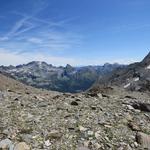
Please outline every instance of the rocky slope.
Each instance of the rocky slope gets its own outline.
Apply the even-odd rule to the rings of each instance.
[[[62,150],[138,150],[146,148],[150,150],[150,105],[149,94],[142,92],[132,92],[116,87],[109,87],[100,89],[100,92],[89,91],[87,92],[75,94],[66,94],[37,89],[27,86],[7,77],[0,75],[0,145],[0,149],[19,150]]]
[[[0,71],[3,73],[6,73],[12,77],[22,82],[35,87],[40,88],[57,91],[64,92],[69,92],[74,93],[86,90],[87,89],[97,80],[99,76],[102,76],[107,74],[119,67],[124,67],[124,66],[116,64],[110,65],[112,64],[106,64],[103,66],[95,66],[77,67],[73,67],[69,65],[65,67],[56,67],[48,64],[44,62],[34,62],[36,61],[23,65],[16,66],[11,66],[7,67],[3,66],[0,67]]]
[[[100,77],[98,82],[94,85],[95,88],[99,86],[112,85],[116,85],[129,90],[136,91],[150,91],[150,52],[141,62],[135,63],[134,63],[130,65],[125,68],[118,69],[114,70],[111,74],[107,75],[104,77]]]

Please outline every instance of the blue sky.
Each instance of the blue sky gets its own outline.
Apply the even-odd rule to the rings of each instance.
[[[122,63],[130,63],[135,61],[139,61],[149,52],[150,46],[150,0],[23,0],[0,0],[0,65],[15,65],[29,62],[34,60],[44,61],[56,65],[65,65],[68,63],[75,66],[82,65],[98,65],[106,63],[104,62],[115,63],[115,62]]]

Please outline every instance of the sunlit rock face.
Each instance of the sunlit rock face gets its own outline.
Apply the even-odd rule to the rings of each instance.
[[[139,62],[131,64],[124,68],[118,69],[117,69],[110,74],[106,75],[105,77],[99,78],[99,81],[94,85],[96,86],[111,85],[116,85],[124,88],[125,89],[133,91],[150,91],[150,53],[140,62]]]
[[[35,87],[40,88],[57,91],[64,92],[69,92],[74,93],[84,91],[91,87],[94,82],[101,76],[105,75],[112,72],[115,69],[119,67],[123,67],[122,65],[116,64],[106,64],[103,66],[93,66],[77,67],[73,67],[67,63],[66,67],[56,67],[50,64],[45,63],[45,62],[34,61],[27,64],[16,66],[8,66],[10,67],[1,66],[0,69],[1,72],[6,73],[12,77],[22,82]]]

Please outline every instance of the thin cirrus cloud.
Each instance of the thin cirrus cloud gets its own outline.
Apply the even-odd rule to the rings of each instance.
[[[32,54],[34,53],[23,53],[19,54],[16,52],[9,52],[9,50],[3,49],[1,47],[0,52],[0,56],[1,60],[0,61],[2,62],[1,65],[7,65],[5,66],[13,65],[24,64],[28,62],[35,61],[44,61],[48,63],[54,62],[53,63],[54,65],[59,66],[60,64],[64,65],[68,63],[69,62],[71,64],[75,65],[76,60],[72,58],[60,57],[56,56],[52,56],[48,55],[50,56],[44,54],[38,53]]]
[[[0,48],[0,56],[1,60],[0,61],[2,62],[1,65],[7,65],[5,66],[13,65],[24,64],[33,61],[44,61],[50,64],[53,62],[53,65],[58,66],[64,66],[69,63],[70,64],[74,66],[80,66],[87,65],[87,62],[90,65],[101,65],[105,63],[105,59],[89,60],[77,58],[63,57],[57,56],[47,55],[43,53],[33,53],[25,52],[27,53],[10,52],[6,49]],[[127,59],[123,58],[125,59],[115,59],[107,61],[113,63],[128,64],[139,60],[132,59],[130,61],[127,57]]]
[[[67,30],[65,27],[66,24],[70,24],[68,23],[73,20],[73,18],[69,18],[57,21],[42,19],[36,16],[39,14],[41,10],[45,9],[45,5],[41,8],[34,11],[36,12],[30,15],[25,14],[15,11],[11,12],[11,15],[14,15],[20,18],[13,23],[14,24],[5,34],[1,35],[0,36],[0,42],[4,49],[7,49],[11,51],[9,52],[15,51],[19,53],[24,52],[22,53],[29,52],[35,52],[37,51],[42,53],[44,52],[48,54],[49,51],[62,51],[66,50],[66,51],[70,48],[74,47],[78,47],[81,43],[81,36]]]
[[[149,29],[150,28],[150,24],[145,23],[141,23],[139,24],[125,24],[117,26],[112,27],[108,30],[112,30],[110,31],[113,32],[114,34],[114,32],[118,33],[124,31],[134,31],[138,30],[136,31],[144,29]]]
[[[7,30],[7,33],[3,36],[0,37],[0,41],[7,41],[13,39],[18,36],[28,31],[29,31],[35,27],[30,21],[29,23],[29,19],[32,17],[28,16],[23,16],[25,17],[21,17],[21,19],[15,21],[14,24],[8,32]]]
[[[30,38],[29,37],[28,41],[34,44],[42,44],[43,41],[41,39],[34,37]]]
[[[148,50],[143,50],[149,47],[149,32],[150,24],[148,20],[148,13],[149,11],[148,6],[149,2],[140,4],[133,2],[132,3],[128,0],[123,3],[121,1],[116,3],[110,2],[108,6],[108,2],[96,0],[95,2],[85,1],[81,2],[80,0],[72,1],[66,1],[30,0],[23,1],[15,0],[10,3],[4,2],[0,2],[1,11],[0,20],[1,24],[0,33],[0,47],[4,51],[0,50],[0,64],[6,63],[11,64],[15,64],[26,63],[33,59],[47,61],[53,64],[60,64],[60,65],[68,63],[75,65],[82,65],[101,64],[106,62],[115,63],[113,62],[125,63],[132,62],[131,58],[135,59],[143,54],[142,50],[146,51]],[[117,58],[123,58],[120,60]],[[137,17],[133,16],[136,14]],[[140,0],[137,1],[141,3]]]

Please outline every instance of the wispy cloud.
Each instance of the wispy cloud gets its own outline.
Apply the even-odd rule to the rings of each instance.
[[[43,41],[41,39],[34,37],[30,38],[29,37],[28,41],[34,44],[41,44]]]
[[[47,20],[45,19],[41,19],[36,16],[36,13],[35,13],[31,15],[30,14],[31,21],[30,19],[30,21],[34,22],[38,24],[42,24],[46,25],[50,27],[64,27],[62,26],[70,20],[72,19],[66,19],[62,20],[55,22],[57,21],[52,21],[51,19]],[[24,17],[30,16],[29,15],[27,15],[23,13],[15,11],[12,12],[12,13],[19,16]]]
[[[1,48],[0,51],[0,64],[3,65],[14,65],[23,64],[33,61],[44,61],[51,64],[52,63],[57,66],[62,65],[67,65],[65,64],[69,63],[74,65],[76,62],[76,60],[72,58],[62,57],[47,55],[40,53],[32,54],[30,53],[18,54],[15,52],[9,52],[8,50],[4,49]]]
[[[15,37],[15,36],[19,36],[19,35],[28,31],[32,29],[34,26],[33,24],[26,22],[31,18],[29,17],[24,17],[22,18],[16,22],[14,26],[10,29],[11,30],[7,32],[9,33],[7,33],[2,37],[1,38],[2,41],[7,40],[8,40]]]
[[[69,63],[70,64],[73,66],[78,66],[95,65],[102,65],[107,62],[110,63],[130,64],[131,63],[140,61],[140,59],[131,59],[127,58],[119,59],[108,59],[110,60],[104,59],[98,59],[100,58],[94,59],[86,59],[76,58],[72,56],[73,57],[68,57],[48,55],[40,52],[39,53],[35,53],[25,52],[24,53],[10,52],[9,50],[2,48],[0,48],[0,64],[3,65],[14,65],[25,64],[32,61],[44,61],[50,64],[52,64],[56,66],[64,66]]]
[[[32,47],[32,49],[36,51],[36,48],[39,52],[39,49],[52,50],[64,50],[73,47],[79,46],[81,42],[82,37],[79,35],[73,32],[68,31],[64,26],[67,21],[67,24],[69,20],[72,20],[70,18],[58,21],[48,21],[43,19],[39,19],[39,18],[33,15],[23,15],[22,13],[16,12],[15,11],[15,15],[18,15],[22,18],[18,20],[17,20],[12,27],[5,35],[0,37],[0,42],[6,42],[7,45],[13,41],[14,45],[19,48],[20,42],[23,42],[26,47]],[[19,50],[22,51],[23,48]]]
[[[82,42],[82,36],[76,33],[71,30],[71,31],[65,26],[69,26],[71,29],[71,25],[70,22],[71,22],[76,18],[70,18],[58,19],[58,18],[54,20],[50,18],[42,19],[39,14],[46,8],[47,8],[47,4],[46,1],[38,0],[38,2],[34,4],[33,10],[31,14],[24,13],[16,11],[12,11],[10,12],[11,16],[14,16],[15,20],[16,21],[12,22],[13,25],[4,33],[0,33],[0,43],[2,48],[0,50],[0,64],[8,64],[6,65],[13,64],[26,63],[33,60],[40,60],[55,64],[61,64],[63,65],[68,63],[72,64],[76,64],[76,59],[57,56],[55,51],[66,51],[70,49],[75,48],[80,46]],[[0,19],[2,19],[1,16]]]
[[[134,31],[144,29],[149,29],[150,28],[150,24],[146,23],[140,23],[136,24],[123,24],[116,26],[110,28],[112,32],[116,32],[117,33],[125,31]]]

